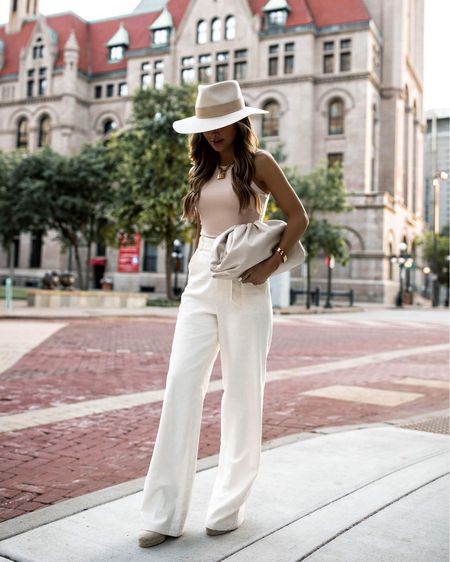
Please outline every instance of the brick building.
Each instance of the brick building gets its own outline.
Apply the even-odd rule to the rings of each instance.
[[[423,45],[423,0],[153,0],[143,0],[131,14],[88,23],[72,12],[42,17],[39,12],[39,0],[11,0],[9,23],[0,28],[0,149],[7,151],[23,146],[33,151],[47,144],[67,155],[75,152],[84,141],[90,141],[124,125],[131,111],[131,95],[137,87],[162,87],[164,83],[210,82],[233,78],[240,81],[247,103],[269,110],[269,114],[254,121],[269,150],[284,142],[288,165],[296,165],[303,174],[323,159],[342,161],[345,180],[355,211],[345,217],[346,239],[352,258],[347,267],[335,266],[334,287],[354,289],[358,299],[393,303],[398,287],[398,271],[389,260],[403,240],[408,246],[408,253],[415,253],[413,238],[423,232],[423,154],[424,118],[422,111]],[[15,262],[18,274],[39,275],[50,269],[67,269],[69,258],[49,234],[42,242],[22,233],[15,246]],[[164,287],[162,250],[141,242],[140,272],[131,274],[117,273],[117,250],[106,249],[106,273],[114,278],[115,288],[137,290],[142,286]],[[324,288],[326,278],[322,258],[313,263],[313,281]],[[7,272],[6,254],[0,252],[0,275]],[[93,250],[103,255],[103,248]]]

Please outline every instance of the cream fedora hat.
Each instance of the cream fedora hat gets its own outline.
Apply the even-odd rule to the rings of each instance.
[[[175,121],[172,125],[176,132],[185,134],[205,132],[226,126],[236,122],[252,114],[261,114],[268,113],[268,111],[248,106],[245,105],[244,99],[238,82],[234,80],[230,80],[207,85],[199,85],[197,97],[195,105],[195,116]]]

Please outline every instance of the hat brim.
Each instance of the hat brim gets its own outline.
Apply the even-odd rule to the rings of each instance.
[[[232,113],[223,116],[211,118],[199,118],[195,116],[175,121],[172,126],[176,132],[184,134],[190,134],[210,131],[230,125],[248,116],[256,114],[266,114],[270,112],[257,108],[247,106],[242,109]]]

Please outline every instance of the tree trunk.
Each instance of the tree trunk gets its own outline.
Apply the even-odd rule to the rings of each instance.
[[[166,246],[165,251],[165,262],[166,284],[166,295],[169,300],[173,299],[172,280],[172,249],[173,241],[166,238],[165,245]]]
[[[72,246],[74,250],[76,265],[78,276],[78,288],[81,290],[85,290],[84,283],[82,268],[78,245],[74,244]]]

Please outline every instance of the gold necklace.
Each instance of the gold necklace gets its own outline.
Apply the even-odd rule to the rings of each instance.
[[[231,167],[234,162],[231,163],[225,166],[218,165],[219,171],[219,172],[216,178],[220,180],[225,178],[226,177],[226,173],[230,167]]]

